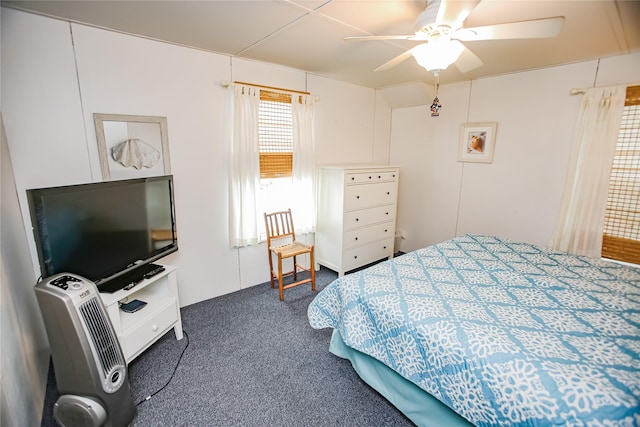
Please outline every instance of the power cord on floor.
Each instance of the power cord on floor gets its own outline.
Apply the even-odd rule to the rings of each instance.
[[[179,358],[170,377],[164,385],[159,389],[146,397],[140,401],[136,403],[136,407],[143,403],[149,400],[154,396],[162,391],[172,380],[176,372],[182,358],[185,352],[189,345],[189,338],[187,333],[183,330],[184,337],[186,338],[186,344],[184,348],[181,353]]]

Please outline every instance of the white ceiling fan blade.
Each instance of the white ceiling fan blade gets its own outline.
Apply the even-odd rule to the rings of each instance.
[[[484,64],[472,51],[467,48],[465,48],[459,57],[454,64],[462,73],[466,73],[471,71],[484,65]]]
[[[524,21],[501,24],[486,26],[462,29],[452,34],[452,38],[463,41],[511,39],[542,38],[557,37],[564,23],[564,17],[548,18],[528,21]]]
[[[387,36],[354,36],[346,37],[342,40],[347,41],[365,41],[388,40],[426,40],[426,38],[419,35],[391,35]]]
[[[412,54],[413,48],[412,48],[397,56],[379,67],[374,70],[374,72],[383,71],[390,69],[412,56]]]
[[[460,28],[473,9],[480,3],[480,0],[457,0],[453,1],[449,0],[441,0],[441,2],[436,20],[436,24],[441,25],[447,25],[454,29]]]

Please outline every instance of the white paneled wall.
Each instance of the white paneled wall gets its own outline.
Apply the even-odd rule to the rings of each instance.
[[[371,163],[376,164],[388,164],[390,152],[390,146],[389,141],[391,129],[391,118],[392,110],[387,104],[380,91],[377,91],[375,103],[374,122],[374,128],[373,151]]]
[[[470,233],[496,234],[505,237],[546,246],[554,230],[563,195],[572,137],[581,97],[570,96],[569,91],[575,85],[581,86],[592,82],[596,66],[595,61],[566,66],[473,81],[469,106],[469,122],[497,121],[498,127],[493,164],[464,163],[458,220],[457,234]]]
[[[469,82],[441,87],[439,93],[443,106],[439,118],[431,118],[429,106],[418,106],[393,110],[392,125],[391,163],[401,165],[398,210],[396,228],[405,231],[406,239],[400,242],[400,249],[406,251],[425,246],[429,242],[439,242],[445,240],[455,233],[458,196],[461,178],[461,166],[456,161],[459,124],[467,119],[463,109],[456,108],[457,105],[468,105]]]
[[[266,63],[240,58],[231,58],[231,77],[233,81],[244,82],[300,91],[307,91],[306,74],[298,70]]]
[[[470,82],[440,86],[439,97],[443,105],[439,118],[431,118],[427,106],[393,109],[390,163],[402,165],[397,227],[406,232],[406,240],[402,241],[401,249],[407,251],[434,244],[464,233],[491,234],[546,246],[554,231],[562,200],[573,134],[581,97],[569,95],[570,89],[617,84],[640,84],[637,72],[640,67],[640,53],[478,80]],[[457,162],[457,154],[461,124],[467,122],[498,122],[494,160],[492,164]]]
[[[339,163],[372,163],[374,154],[373,140],[374,136],[375,104],[376,100],[375,91],[365,88],[309,74],[309,90],[320,97],[319,107],[316,111],[315,121],[316,161],[317,165],[323,165]]]
[[[15,158],[18,192],[23,195],[27,185],[31,187],[97,181],[101,178],[93,117],[94,113],[167,116],[171,164],[176,186],[176,209],[180,250],[162,261],[177,265],[181,304],[187,305],[269,280],[265,248],[231,249],[228,244],[227,148],[225,138],[225,90],[219,81],[242,81],[297,90],[307,90],[318,95],[316,149],[319,162],[336,162],[336,153],[345,152],[345,162],[372,162],[376,138],[377,158],[388,156],[388,131],[381,127],[381,137],[375,137],[376,91],[371,89],[310,75],[298,70],[201,51],[37,16],[13,10],[3,10],[3,34],[11,38],[11,43],[3,43],[3,78],[13,90],[3,94],[9,148]],[[47,160],[61,157],[54,168]],[[37,271],[36,252],[32,250],[34,267]],[[28,210],[23,201],[23,213],[28,220]]]
[[[231,79],[228,57],[78,25],[73,25],[74,40],[85,121],[87,125],[87,148],[94,166],[94,180],[101,180],[92,113],[146,115],[167,117],[171,170],[174,175],[179,251],[161,261],[177,265],[181,304],[186,305],[239,289],[237,254],[227,245],[227,199],[226,150],[223,138],[224,118],[224,89],[218,81]]]
[[[0,365],[2,371],[0,377],[0,426],[39,426],[45,390],[44,386],[47,376],[50,356],[48,342],[33,289],[35,282],[33,275],[26,234],[17,196],[14,175],[2,124],[0,118],[0,136],[1,188],[0,243],[2,247],[0,254]]]
[[[21,189],[79,183],[91,180],[91,165],[86,142],[69,23],[48,19],[3,8],[1,16],[1,59],[2,112],[17,183]],[[19,195],[22,205],[26,199],[23,190]]]

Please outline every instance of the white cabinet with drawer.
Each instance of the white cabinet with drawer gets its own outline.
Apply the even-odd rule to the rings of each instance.
[[[150,278],[144,279],[129,290],[122,289],[112,293],[99,293],[114,328],[127,363],[129,363],[168,331],[173,328],[177,340],[181,340],[183,335],[176,276],[176,267],[164,265],[165,270]],[[127,313],[120,309],[120,304],[128,302],[137,299],[147,303],[141,310],[131,313]]]
[[[318,199],[315,250],[316,263],[337,271],[340,277],[346,272],[381,259],[393,257],[393,249],[395,230],[399,168],[394,166],[358,165],[356,166],[323,166],[318,169]]]

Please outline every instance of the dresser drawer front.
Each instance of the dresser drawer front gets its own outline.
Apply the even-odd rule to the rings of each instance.
[[[345,195],[344,206],[346,211],[365,208],[372,206],[388,204],[394,204],[396,200],[396,192],[397,184],[394,182],[383,182],[369,185],[360,185],[346,186],[345,191]]]
[[[393,256],[393,238],[391,238],[386,240],[375,242],[362,246],[346,250],[344,253],[344,259],[345,271],[347,271],[377,260],[387,257]]]
[[[394,222],[389,222],[362,228],[360,228],[346,232],[345,235],[344,244],[346,248],[350,248],[366,244],[372,242],[386,239],[394,236],[394,227],[393,229]]]
[[[398,176],[398,170],[392,171],[375,171],[365,172],[351,173],[347,173],[345,181],[346,185],[354,184],[371,183],[386,181],[393,181],[397,180]]]
[[[347,185],[352,184],[357,184],[374,182],[374,172],[366,172],[362,173],[347,173],[345,182]]]
[[[378,181],[397,181],[399,173],[398,171],[387,171],[383,172],[379,172],[375,173],[375,179],[376,177]]]
[[[344,226],[345,230],[362,227],[377,223],[395,220],[395,212],[396,210],[395,205],[388,205],[373,208],[360,210],[356,211],[346,212],[344,216]]]
[[[124,342],[125,352],[127,356],[131,355],[137,349],[153,341],[157,336],[159,331],[167,330],[177,322],[178,318],[175,304],[170,304],[132,330],[125,332],[122,342]],[[142,314],[142,310],[136,313]]]

